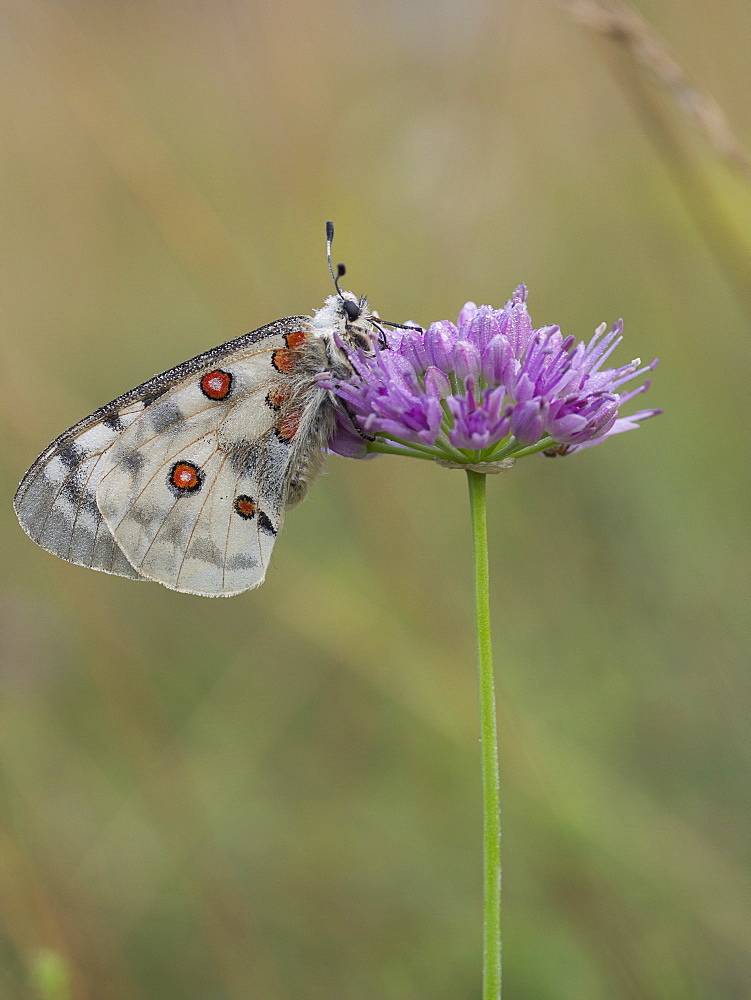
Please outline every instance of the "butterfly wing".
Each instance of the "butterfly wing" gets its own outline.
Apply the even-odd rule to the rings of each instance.
[[[235,594],[262,583],[296,470],[312,446],[320,450],[320,419],[327,395],[299,378],[298,361],[310,328],[306,317],[290,317],[218,347],[158,376],[91,415],[54,442],[32,466],[19,487],[14,506],[23,527],[42,547],[75,563],[137,579],[153,579],[177,590],[210,596]]]
[[[37,459],[21,481],[14,499],[14,508],[22,527],[33,540],[48,551],[72,562],[122,576],[139,579],[140,575],[123,554],[105,523],[97,506],[95,494],[105,456],[120,434],[144,409],[144,401],[125,402],[124,398],[110,404],[116,409],[97,411],[54,441]]]

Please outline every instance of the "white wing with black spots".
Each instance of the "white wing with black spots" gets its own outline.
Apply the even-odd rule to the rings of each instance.
[[[337,405],[331,393],[320,387],[318,375],[351,371],[344,347],[370,350],[382,331],[366,300],[337,290],[312,317],[287,317],[211,350],[153,378],[91,414],[53,442],[30,468],[17,490],[14,506],[23,529],[43,548],[76,564],[135,579],[153,580],[179,591],[210,596],[233,595],[262,583],[286,509],[301,500],[321,465],[323,451],[335,429]]]
[[[274,431],[280,413],[265,402],[270,383],[255,381],[256,355],[236,361],[224,361],[223,370],[232,376],[232,388],[224,401],[205,399],[196,380],[167,392],[128,427],[109,450],[103,463],[96,496],[97,505],[119,547],[140,574],[177,590],[203,594],[234,594],[262,583],[283,514],[285,486],[292,449],[282,444]]]
[[[47,550],[77,564],[137,579],[154,579],[176,590],[212,595],[233,594],[261,584],[283,516],[287,481],[295,449],[281,440],[274,427],[288,417],[292,407],[324,406],[327,398],[299,368],[310,320],[291,316],[215,349],[160,375],[86,418],[51,444],[25,475],[15,497],[16,514],[30,537]],[[170,479],[179,464],[196,468],[196,482]]]

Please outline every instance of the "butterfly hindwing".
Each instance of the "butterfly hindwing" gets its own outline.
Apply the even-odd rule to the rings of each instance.
[[[16,494],[16,511],[25,529],[41,546],[70,561],[132,578],[156,580],[176,590],[209,595],[232,594],[261,584],[283,518],[286,495],[296,456],[295,434],[299,426],[314,426],[323,393],[312,386],[301,395],[295,377],[295,350],[308,336],[305,317],[289,317],[205,353],[153,379],[91,415],[52,444],[31,467]]]
[[[286,464],[290,453],[277,454],[271,439],[277,414],[265,401],[270,373],[261,384],[251,384],[261,362],[271,368],[268,348],[262,362],[256,354],[242,360],[225,362],[222,372],[232,378],[231,392],[225,400],[206,400],[195,378],[170,390],[132,423],[107,453],[97,491],[97,505],[120,548],[141,574],[176,589],[197,593],[235,593],[262,582],[276,531],[280,527],[284,470],[277,478],[279,485],[275,494],[259,492],[260,464],[267,463]]]

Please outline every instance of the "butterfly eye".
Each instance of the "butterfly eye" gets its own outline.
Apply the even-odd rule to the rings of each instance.
[[[359,304],[350,300],[343,299],[343,308],[349,321],[353,322],[359,318],[361,314],[361,308]]]

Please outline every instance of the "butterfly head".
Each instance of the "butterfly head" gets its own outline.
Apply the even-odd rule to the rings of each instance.
[[[346,348],[354,350],[362,349],[366,354],[373,354],[375,342],[383,339],[383,332],[378,322],[378,315],[370,310],[368,301],[364,296],[358,297],[351,292],[344,290],[327,298],[322,308],[316,311],[313,318],[314,334],[331,345],[344,344]]]

